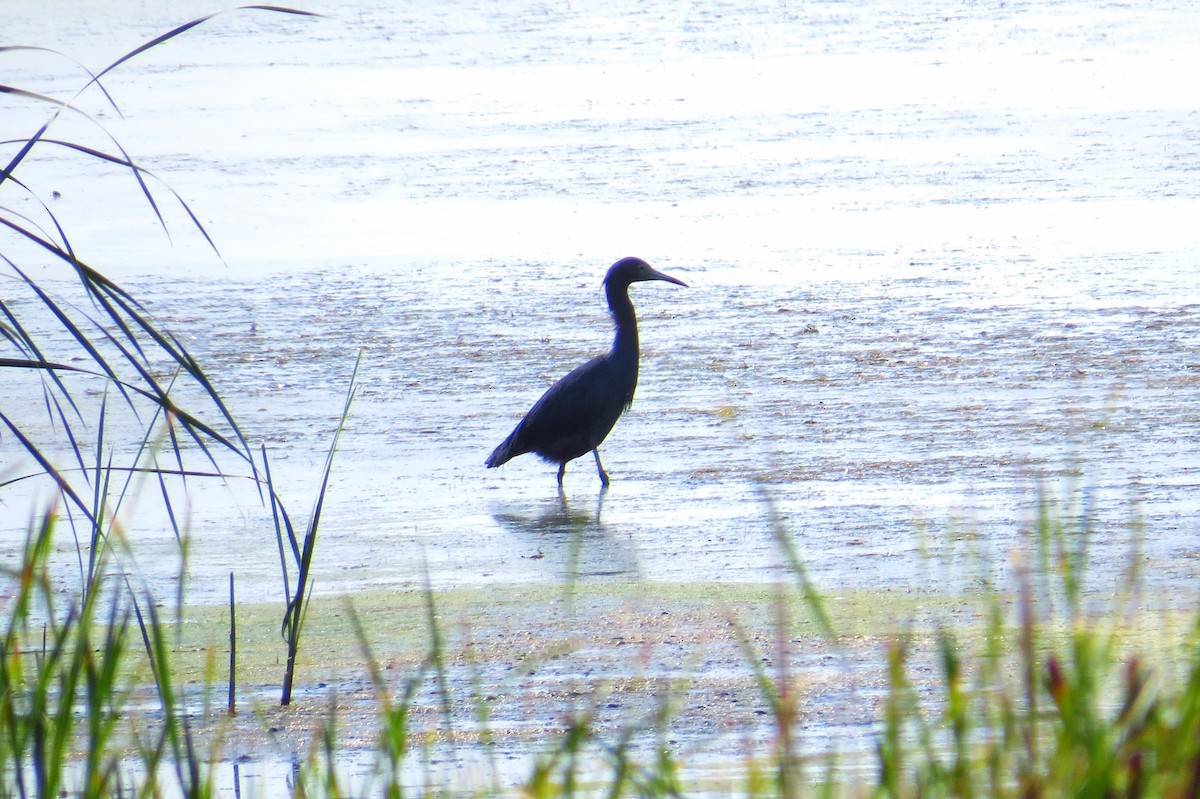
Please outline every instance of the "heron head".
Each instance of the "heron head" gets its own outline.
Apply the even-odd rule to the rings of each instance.
[[[626,257],[615,263],[609,270],[604,280],[604,284],[622,284],[626,286],[634,282],[655,280],[659,280],[686,287],[686,283],[674,277],[670,276],[655,269],[642,259],[634,257]]]

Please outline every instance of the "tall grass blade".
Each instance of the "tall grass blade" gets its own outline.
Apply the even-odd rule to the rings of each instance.
[[[51,48],[27,45],[5,45],[0,47],[0,53],[22,51],[44,52],[69,61],[89,76],[91,82],[100,90],[108,103],[119,116],[124,116],[114,99],[99,80],[96,74],[83,64],[68,54]],[[34,98],[49,102],[57,102],[47,97],[39,96]],[[22,94],[30,94],[22,90],[15,89]],[[1,92],[8,87],[0,87]]]
[[[109,72],[115,69],[122,64],[149,50],[162,44],[226,12],[222,11],[194,19],[154,38],[121,56],[95,75],[92,81],[97,81]],[[320,14],[282,6],[258,5],[248,5],[234,8],[227,11],[248,10],[262,10],[302,16],[315,17],[321,16]]]
[[[90,523],[94,525],[96,520],[91,516],[90,507],[71,486],[63,474],[54,466],[49,457],[42,452],[3,411],[0,411],[0,421],[5,424],[24,448],[38,463],[42,468],[45,474],[52,478],[62,493],[69,498],[76,508],[84,513]]]
[[[785,559],[785,564],[796,579],[805,605],[811,614],[821,633],[828,641],[836,643],[838,638],[825,607],[820,593],[809,577],[803,562],[771,497],[764,486],[759,486],[761,499],[767,510],[770,527],[777,546]]]
[[[318,530],[332,468],[340,437],[348,421],[351,408],[357,389],[357,378],[362,362],[364,353],[360,349],[347,391],[345,402],[329,448],[324,467],[320,486],[297,565],[296,587],[285,611],[282,625],[287,646],[287,658],[281,702],[282,706],[290,704],[294,678],[296,657],[298,653],[304,613],[304,605],[311,592],[310,578]]]

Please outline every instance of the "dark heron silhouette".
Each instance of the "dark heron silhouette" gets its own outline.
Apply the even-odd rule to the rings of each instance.
[[[610,481],[601,463],[598,448],[622,414],[632,403],[638,375],[639,343],[635,311],[627,293],[630,284],[641,281],[660,280],[687,287],[682,281],[658,271],[639,258],[627,257],[613,264],[604,280],[607,301],[616,328],[611,352],[596,357],[572,371],[552,385],[534,405],[512,432],[492,453],[485,463],[490,468],[497,467],[522,454],[533,452],[545,460],[559,464],[557,479],[561,490],[566,464],[590,451],[594,455],[602,486],[607,487]]]

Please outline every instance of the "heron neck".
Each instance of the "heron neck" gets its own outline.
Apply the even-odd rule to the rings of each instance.
[[[639,351],[639,343],[636,317],[633,305],[628,295],[628,285],[618,285],[606,284],[606,290],[608,303],[615,327],[615,335],[613,347],[613,356],[620,358],[631,358],[636,367]]]

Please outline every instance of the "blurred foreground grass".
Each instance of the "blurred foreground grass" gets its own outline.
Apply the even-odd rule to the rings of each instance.
[[[151,766],[184,763],[170,790],[200,797],[212,789],[210,773],[217,762],[293,761],[296,781],[271,789],[299,796],[461,792],[428,763],[470,752],[521,752],[528,760],[527,774],[477,773],[467,784],[474,795],[676,795],[713,791],[750,796],[798,795],[816,790],[835,796],[1191,795],[1200,761],[1200,662],[1195,613],[1174,598],[1137,595],[1125,588],[1083,595],[1061,578],[1063,558],[1050,556],[1015,573],[1009,589],[963,597],[893,591],[843,592],[822,599],[833,638],[808,613],[810,598],[792,584],[601,582],[378,591],[311,601],[297,702],[282,708],[273,699],[279,668],[279,606],[237,606],[239,714],[224,711],[229,608],[183,608],[178,618],[131,625],[127,594],[102,592],[88,605],[57,602],[34,539],[26,569],[5,572],[6,619],[0,795],[27,795],[17,778],[57,764],[59,776],[39,782],[93,796],[87,785],[136,787]],[[349,783],[337,763],[349,751],[364,753],[375,768],[367,782]],[[62,741],[57,760],[35,754],[51,741]]]

